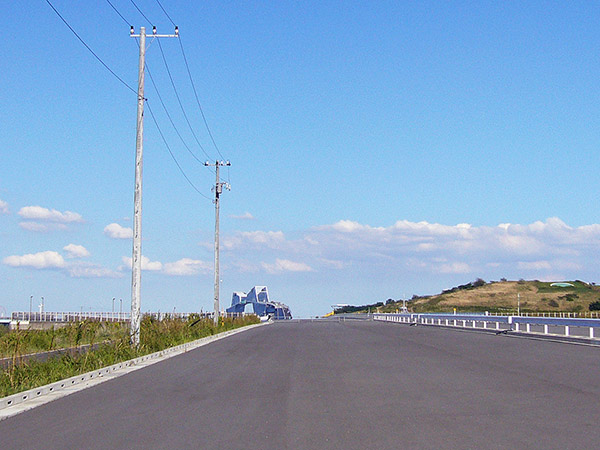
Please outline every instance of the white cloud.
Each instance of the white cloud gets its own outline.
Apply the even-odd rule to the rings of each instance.
[[[32,220],[38,220],[61,223],[82,223],[83,219],[80,214],[69,211],[61,212],[54,209],[51,210],[40,206],[26,206],[19,210],[18,214],[25,219]]]
[[[184,258],[177,261],[164,264],[164,273],[168,275],[180,276],[195,275],[201,273],[212,273],[213,265],[200,260],[195,260],[188,258]]]
[[[549,270],[552,268],[551,264],[547,261],[534,261],[530,262],[519,262],[518,265],[519,268],[525,270],[538,270],[542,269],[545,270]]]
[[[255,220],[254,216],[249,212],[245,212],[244,214],[238,215],[230,215],[229,217],[233,219],[242,220]]]
[[[69,265],[66,269],[68,275],[74,278],[119,278],[123,277],[123,274],[100,266],[95,264],[91,264],[80,262],[76,264]]]
[[[277,258],[275,263],[271,264],[263,262],[261,265],[268,273],[272,274],[276,274],[284,272],[309,272],[314,270],[310,266],[304,263],[291,261],[290,260],[282,259]]]
[[[439,268],[440,273],[460,274],[464,274],[469,273],[472,271],[469,265],[465,263],[459,262],[452,262],[454,263],[442,264]]]
[[[183,276],[194,275],[203,273],[207,274],[212,272],[212,264],[200,260],[196,260],[188,258],[183,258],[174,262],[162,263],[158,261],[151,261],[147,256],[142,256],[142,270],[147,271],[159,272],[171,276]],[[125,265],[120,268],[121,271],[126,270],[131,270],[132,259],[129,257],[121,257]]]
[[[63,248],[67,253],[67,257],[72,258],[81,258],[85,257],[90,256],[90,254],[88,250],[84,247],[80,245],[72,244],[73,243],[69,244]]]
[[[161,271],[163,267],[162,263],[158,261],[151,261],[147,256],[142,256],[141,262],[141,266],[142,270],[149,271]],[[132,258],[128,257],[122,257],[122,260],[126,265],[130,270],[132,267]]]
[[[337,231],[350,233],[351,232],[370,230],[374,230],[378,228],[371,227],[367,225],[362,225],[357,222],[352,221],[348,220],[342,220],[332,225],[323,227],[324,228],[331,227]]]
[[[332,260],[324,258],[320,258],[319,261],[320,262],[326,267],[330,267],[331,268],[340,270],[345,268],[351,265],[351,263],[346,261],[334,260]]]
[[[9,212],[8,203],[0,199],[0,214],[8,214]]]
[[[59,271],[68,276],[74,278],[115,278],[122,277],[122,274],[95,264],[79,261],[67,263],[59,252],[52,251],[45,251],[33,254],[17,255],[7,256],[2,260],[3,264],[13,267],[27,268],[31,269],[40,270],[50,269]],[[70,255],[74,254],[84,256],[88,256],[89,252],[82,246],[70,244],[64,248]]]
[[[286,241],[284,233],[280,231],[270,231],[266,232],[262,231],[253,231],[249,232],[240,232],[232,237],[223,239],[222,246],[226,249],[230,249],[239,247],[260,248],[280,248],[280,246],[286,243]]]
[[[46,232],[58,230],[67,230],[67,225],[60,223],[49,223],[27,222],[20,222],[19,225],[22,228],[29,231],[40,232]]]
[[[260,269],[256,262],[251,260],[247,260],[237,259],[230,263],[230,266],[235,268],[239,273],[257,273]]]
[[[104,228],[104,234],[109,237],[115,239],[131,239],[133,236],[133,229],[124,227],[116,223],[111,223]]]
[[[62,255],[54,251],[45,251],[33,254],[17,255],[8,256],[3,259],[3,263],[12,267],[28,267],[36,269],[57,269],[64,268],[66,264]]]
[[[520,271],[528,271],[524,275],[541,278],[548,274],[562,273],[571,276],[593,278],[594,274],[587,274],[596,264],[595,259],[600,250],[600,223],[572,228],[556,217],[524,225],[504,223],[494,226],[478,226],[462,223],[451,225],[401,220],[388,227],[376,227],[348,220],[311,228],[292,238],[279,231],[257,231],[238,233],[225,238],[224,251],[237,260],[234,266],[239,272],[254,272],[261,269],[273,274],[296,270],[311,270],[326,274],[343,267],[356,273],[390,277],[408,273],[426,276],[471,274],[481,276],[520,276]],[[255,260],[270,262],[252,265]]]

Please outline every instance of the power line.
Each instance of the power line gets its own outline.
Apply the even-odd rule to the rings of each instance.
[[[150,70],[147,64],[145,66],[147,70],[153,85],[161,104],[175,131],[183,144],[188,151],[198,162],[203,163],[188,146],[175,124],[164,102],[156,84],[153,78]],[[106,0],[107,2],[120,18],[128,25],[131,24],[111,2],[110,0]],[[143,16],[146,17],[138,7],[134,2],[134,5]],[[202,147],[201,147],[207,157],[210,159],[210,156],[206,153]],[[164,12],[169,17],[164,8],[160,5]],[[136,37],[136,42],[140,45]]]
[[[216,143],[212,133],[200,102],[198,95],[191,73],[185,52],[182,43],[180,36],[179,42],[182,53],[187,71],[193,90],[195,98],[208,133],[214,146],[221,158],[225,159]]]
[[[137,91],[128,84],[120,77],[99,57],[71,26],[58,11],[50,1],[46,0],[47,4],[51,7],[56,14],[77,38],[96,59],[118,80],[126,87],[131,91],[137,95]]]
[[[141,10],[133,0],[130,0],[133,5],[146,21],[151,25],[153,25],[153,24]]]
[[[158,43],[164,64],[176,97],[184,117],[195,140],[198,145],[207,158],[212,159],[208,154],[204,147],[200,142],[189,119],[182,102],[177,89],[163,49],[159,39]],[[150,23],[153,24],[133,0],[130,0],[131,2],[141,15]],[[158,2],[161,9],[174,26],[177,27],[160,2]],[[224,157],[216,146],[210,130],[207,128],[214,145],[222,159]],[[207,123],[204,114],[201,109],[201,111],[206,127]],[[187,145],[184,143],[189,152],[195,157]]]
[[[167,142],[165,137],[158,123],[150,105],[146,99],[146,104],[155,125],[169,153],[183,176],[194,190],[201,196],[210,201],[213,200],[207,196],[200,191],[192,182],[185,173],[173,153],[170,147]]]
[[[149,68],[148,64],[146,62],[146,69],[150,78],[152,84],[156,92],[160,102],[171,124],[181,141],[184,146],[197,162],[204,164],[204,162],[199,159],[192,151],[187,144],[176,126],[164,102],[156,84]],[[209,158],[211,157],[205,153],[206,157]]]
[[[131,26],[131,22],[127,21],[125,18],[117,9],[111,2],[110,0],[106,0],[107,2],[112,8],[119,16],[128,26]]]
[[[111,69],[91,48],[79,35],[54,6],[49,0],[46,0],[46,2],[69,29],[86,48],[109,72],[127,88],[137,95],[137,91],[128,84]],[[168,151],[181,173],[187,181],[198,194],[208,200],[212,200],[200,191],[190,180],[185,173],[175,157],[159,125],[147,100],[146,103],[151,116]],[[122,19],[129,25],[129,23],[114,6],[109,0],[106,0],[109,4]],[[131,0],[138,11],[148,20],[145,16],[139,9],[135,3]]]
[[[200,102],[198,94],[191,73],[187,59],[182,42],[181,35],[179,38],[179,42],[182,54],[190,82],[194,93],[195,99],[201,114],[203,121],[213,145],[218,153],[222,159],[225,159],[218,146],[217,145],[207,120]],[[172,24],[174,26],[176,26],[175,23],[165,9],[161,3],[160,0],[156,0],[159,6],[164,13]]]
[[[158,42],[161,54],[172,86],[176,97],[184,117],[195,140],[206,156],[210,159],[210,157],[200,142],[193,128],[185,110],[176,87],[170,70],[161,44],[159,39]]]
[[[176,25],[173,20],[172,20],[170,16],[164,8],[159,0],[156,0],[158,4],[163,12],[167,17],[174,27]]]

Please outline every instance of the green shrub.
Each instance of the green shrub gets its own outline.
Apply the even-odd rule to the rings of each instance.
[[[600,300],[598,301],[597,301],[590,303],[589,308],[590,311],[600,311]]]

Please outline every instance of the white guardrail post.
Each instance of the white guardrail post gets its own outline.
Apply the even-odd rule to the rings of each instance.
[[[574,314],[560,313],[554,317],[549,314],[544,314],[521,316],[504,316],[489,314],[452,314],[434,313],[422,314],[400,313],[378,313],[373,315],[374,320],[395,322],[400,323],[421,324],[435,326],[446,326],[488,330],[505,333],[512,331],[525,334],[560,336],[577,339],[591,340],[596,342],[600,341],[595,329],[600,327],[600,318],[587,318],[567,317]],[[490,322],[496,326],[488,326]]]

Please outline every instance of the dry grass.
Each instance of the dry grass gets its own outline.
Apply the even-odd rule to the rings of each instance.
[[[517,301],[520,294],[520,308],[522,312],[584,312],[589,311],[589,304],[596,301],[600,300],[600,286],[589,285],[580,281],[570,282],[575,286],[566,288],[556,287],[551,287],[549,283],[534,281],[507,281],[487,283],[483,286],[461,289],[428,297],[420,297],[409,304],[414,312],[434,312],[451,311],[455,308],[459,311],[465,312],[470,311],[513,312],[517,310]]]

